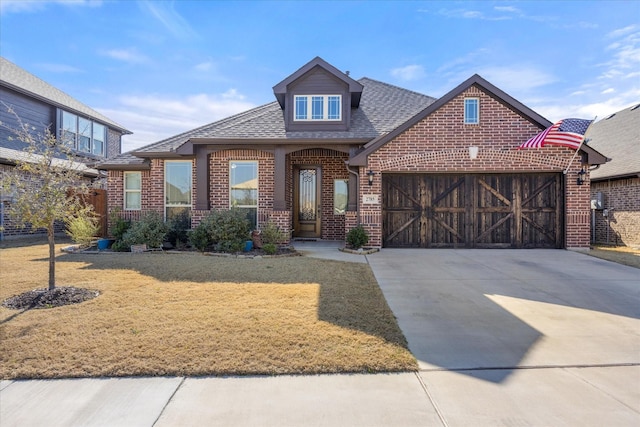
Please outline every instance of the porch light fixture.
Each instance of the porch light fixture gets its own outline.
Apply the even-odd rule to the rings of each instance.
[[[583,166],[580,171],[576,174],[578,175],[577,181],[577,185],[583,185],[584,181],[585,181],[584,176],[587,174]]]
[[[368,178],[368,182],[369,186],[371,186],[373,185],[374,175],[375,177],[375,172],[373,170],[369,170],[369,172],[367,174]]]
[[[470,146],[469,149],[469,155],[471,160],[476,159],[478,155],[479,149],[479,147],[475,146]]]

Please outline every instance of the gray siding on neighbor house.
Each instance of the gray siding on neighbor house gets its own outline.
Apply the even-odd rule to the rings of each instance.
[[[289,131],[320,130],[324,131],[329,130],[348,130],[350,121],[351,101],[349,89],[347,84],[331,74],[319,67],[315,67],[306,74],[288,86],[287,89],[285,105],[285,115],[286,129]],[[324,122],[320,121],[304,122],[298,122],[294,121],[294,113],[295,109],[294,100],[294,95],[342,95],[342,120],[337,122]]]
[[[19,118],[23,123],[34,127],[36,132],[42,133],[45,127],[51,126],[50,130],[54,130],[56,126],[56,108],[41,101],[34,99],[5,87],[0,86],[0,121],[3,124],[0,127],[0,145],[6,148],[21,150],[27,145],[18,140],[15,133],[10,130],[19,128]],[[9,112],[9,107],[14,110],[15,114]]]
[[[121,140],[122,136],[121,133],[110,128],[107,128],[107,145],[106,150],[105,157],[109,158],[114,157],[121,154]]]

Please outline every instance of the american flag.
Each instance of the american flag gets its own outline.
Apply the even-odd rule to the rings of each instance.
[[[548,145],[564,146],[569,148],[578,149],[582,143],[587,129],[593,120],[578,119],[570,118],[561,120],[530,139],[518,147],[519,149],[524,148],[539,148]]]

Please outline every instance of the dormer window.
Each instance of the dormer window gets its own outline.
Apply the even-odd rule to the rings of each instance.
[[[294,98],[295,111],[294,116],[294,121],[339,121],[342,119],[341,114],[342,109],[341,104],[342,95],[296,95]]]

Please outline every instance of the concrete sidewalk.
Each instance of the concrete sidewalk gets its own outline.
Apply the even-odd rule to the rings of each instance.
[[[518,370],[507,383],[486,380],[494,373],[498,378],[502,373],[490,370],[464,372],[436,371],[398,374],[204,378],[130,378],[43,380],[3,382],[0,394],[0,426],[9,427],[130,426],[134,427],[195,426],[360,426],[364,427],[389,426],[637,426],[640,421],[640,393],[638,389],[639,366],[599,368],[561,368]]]
[[[464,251],[386,250],[367,256],[340,253],[337,242],[301,242],[294,245],[308,256],[355,262],[369,262],[421,368],[418,373],[257,377],[149,378],[119,378],[12,381],[0,381],[0,426],[341,426],[640,426],[640,285],[638,270],[567,251]]]

